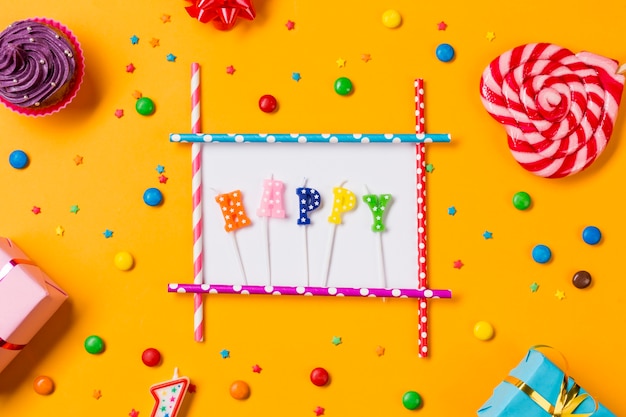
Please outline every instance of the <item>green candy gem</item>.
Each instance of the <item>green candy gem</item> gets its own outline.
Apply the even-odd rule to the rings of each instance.
[[[408,391],[403,395],[402,400],[403,404],[405,408],[410,410],[414,410],[420,407],[422,403],[422,401],[421,397],[417,392],[413,391]]]
[[[152,99],[151,99],[147,97],[142,97],[137,100],[136,105],[136,111],[140,114],[146,116],[153,114],[155,110],[155,105]]]
[[[529,194],[525,192],[521,191],[516,193],[513,197],[513,206],[519,210],[525,210],[529,208],[531,204],[531,198]]]
[[[95,335],[91,335],[85,339],[84,346],[87,352],[91,354],[98,354],[104,352],[104,341],[100,337]]]
[[[353,84],[352,84],[351,80],[345,77],[340,77],[335,81],[334,86],[335,92],[340,95],[344,96],[348,95],[352,92],[353,88]]]
[[[403,396],[402,400],[404,407],[410,410],[414,410],[420,407],[422,403],[422,401],[421,397],[417,392],[413,391],[407,391]]]

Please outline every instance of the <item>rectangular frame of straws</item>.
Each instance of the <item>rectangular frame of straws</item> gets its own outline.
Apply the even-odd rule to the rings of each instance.
[[[419,319],[419,354],[422,358],[428,355],[427,298],[451,298],[451,290],[429,289],[427,278],[426,175],[425,147],[427,143],[450,141],[450,134],[428,134],[424,132],[423,80],[415,80],[416,98],[416,134],[288,134],[279,133],[261,134],[174,133],[170,135],[170,142],[191,143],[202,162],[201,172],[198,176],[194,175],[192,189],[201,191],[205,201],[197,212],[197,202],[194,195],[194,225],[197,221],[205,230],[211,226],[210,233],[200,231],[200,248],[204,248],[200,256],[204,263],[205,274],[201,284],[196,281],[192,284],[172,283],[168,285],[168,292],[203,294],[242,294],[369,297],[420,298]],[[235,236],[238,232],[226,233],[215,228],[215,222],[221,221],[218,205],[207,196],[222,195],[216,188],[223,185],[216,181],[228,177],[235,172],[235,161],[228,161],[231,155],[241,155],[232,151],[233,147],[248,147],[246,154],[258,155],[258,159],[269,158],[261,155],[262,148],[271,148],[271,153],[283,156],[285,160],[294,159],[292,148],[307,149],[306,154],[319,152],[319,147],[334,152],[340,147],[371,147],[374,154],[386,154],[387,150],[395,152],[399,149],[406,154],[409,147],[410,159],[414,164],[410,172],[414,172],[413,193],[413,215],[416,235],[411,242],[402,241],[404,246],[413,247],[414,276],[412,280],[402,282],[384,281],[376,283],[359,281],[364,274],[351,274],[356,278],[346,283],[328,277],[328,268],[326,279],[309,281],[308,258],[307,254],[307,279],[303,280],[301,274],[295,273],[291,278],[284,273],[276,279],[273,274],[272,258],[269,251],[270,233],[274,233],[276,220],[265,217],[266,223],[263,229],[261,218],[250,215],[252,222],[262,224],[257,230],[265,230],[267,265],[263,265],[258,259],[252,261],[252,268],[255,272],[249,283],[244,272],[243,279],[237,278],[230,280],[220,278],[233,271],[212,270],[213,265],[228,255],[215,253],[227,244],[223,242],[213,243],[212,238],[224,239],[230,234],[239,258],[240,270],[244,269],[242,258],[250,258],[251,249],[246,251],[248,255],[242,256]],[[254,171],[261,176],[254,179],[256,188],[260,187],[263,179],[281,172],[281,157],[267,164],[261,163],[254,168],[254,158],[244,163],[247,171]],[[332,232],[326,242],[328,264],[333,256],[333,246],[336,235],[343,225],[339,224]],[[325,215],[310,213],[314,222],[322,223]],[[230,178],[237,189],[243,177]],[[278,172],[267,172],[262,168],[267,165]],[[345,264],[357,265],[355,260],[348,260]],[[240,188],[244,191],[235,190],[241,194],[247,193],[245,187]],[[330,165],[326,164],[321,170],[328,170]],[[378,246],[382,260],[382,246]],[[258,275],[266,276],[260,281]],[[339,178],[341,174],[335,173],[335,177]],[[386,265],[386,259],[379,263]],[[388,250],[388,254],[395,255],[392,251]],[[386,155],[390,159],[396,156]],[[397,209],[392,204],[391,210]],[[375,162],[364,162],[370,165]],[[202,157],[204,150],[208,152]],[[293,263],[290,270],[294,270]]]

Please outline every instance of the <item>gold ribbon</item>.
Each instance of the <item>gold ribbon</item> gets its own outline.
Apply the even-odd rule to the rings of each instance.
[[[588,393],[580,394],[580,386],[573,381],[572,386],[568,389],[567,387],[569,379],[566,371],[563,371],[563,377],[556,402],[554,406],[539,393],[536,391],[525,382],[511,375],[507,376],[504,381],[510,383],[528,396],[536,404],[553,417],[591,417],[598,409],[598,404]],[[574,414],[577,407],[589,397],[595,404],[595,408],[593,412],[589,413]],[[552,348],[548,346],[536,346],[533,348]],[[567,361],[565,361],[567,368]]]

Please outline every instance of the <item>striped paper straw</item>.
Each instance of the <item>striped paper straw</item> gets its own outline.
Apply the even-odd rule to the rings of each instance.
[[[203,267],[203,234],[202,201],[202,148],[200,143],[193,143],[191,151],[192,165],[192,195],[193,213],[192,217],[193,231],[193,253],[194,275],[194,284],[199,285],[204,284]],[[191,68],[191,127],[192,133],[201,133],[200,93],[200,68],[198,63],[192,63]],[[196,342],[202,342],[204,338],[203,298],[201,294],[194,294],[194,338]]]
[[[418,269],[419,273],[418,282],[418,288],[422,290],[427,289],[427,255],[426,242],[427,238],[426,219],[426,205],[425,144],[420,143],[416,145],[416,172],[417,176],[416,180],[417,194],[417,225],[418,231],[417,236],[418,242]],[[427,298],[419,298],[419,321],[418,325],[419,339],[419,357],[423,358],[428,356],[428,323]],[[415,99],[416,133],[421,134],[425,132],[424,102],[424,92],[423,79],[416,79],[414,84],[415,90]]]

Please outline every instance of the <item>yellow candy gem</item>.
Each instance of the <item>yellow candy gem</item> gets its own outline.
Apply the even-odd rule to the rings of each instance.
[[[492,339],[494,335],[494,329],[492,325],[488,322],[484,321],[480,321],[475,324],[474,329],[474,335],[478,340],[486,341]]]
[[[121,251],[116,254],[114,259],[114,263],[117,268],[123,271],[129,270],[133,267],[134,263],[133,257],[130,253],[125,251]]]
[[[382,22],[385,27],[390,28],[395,28],[399,27],[402,21],[402,17],[398,11],[392,9],[385,11],[382,15]]]

